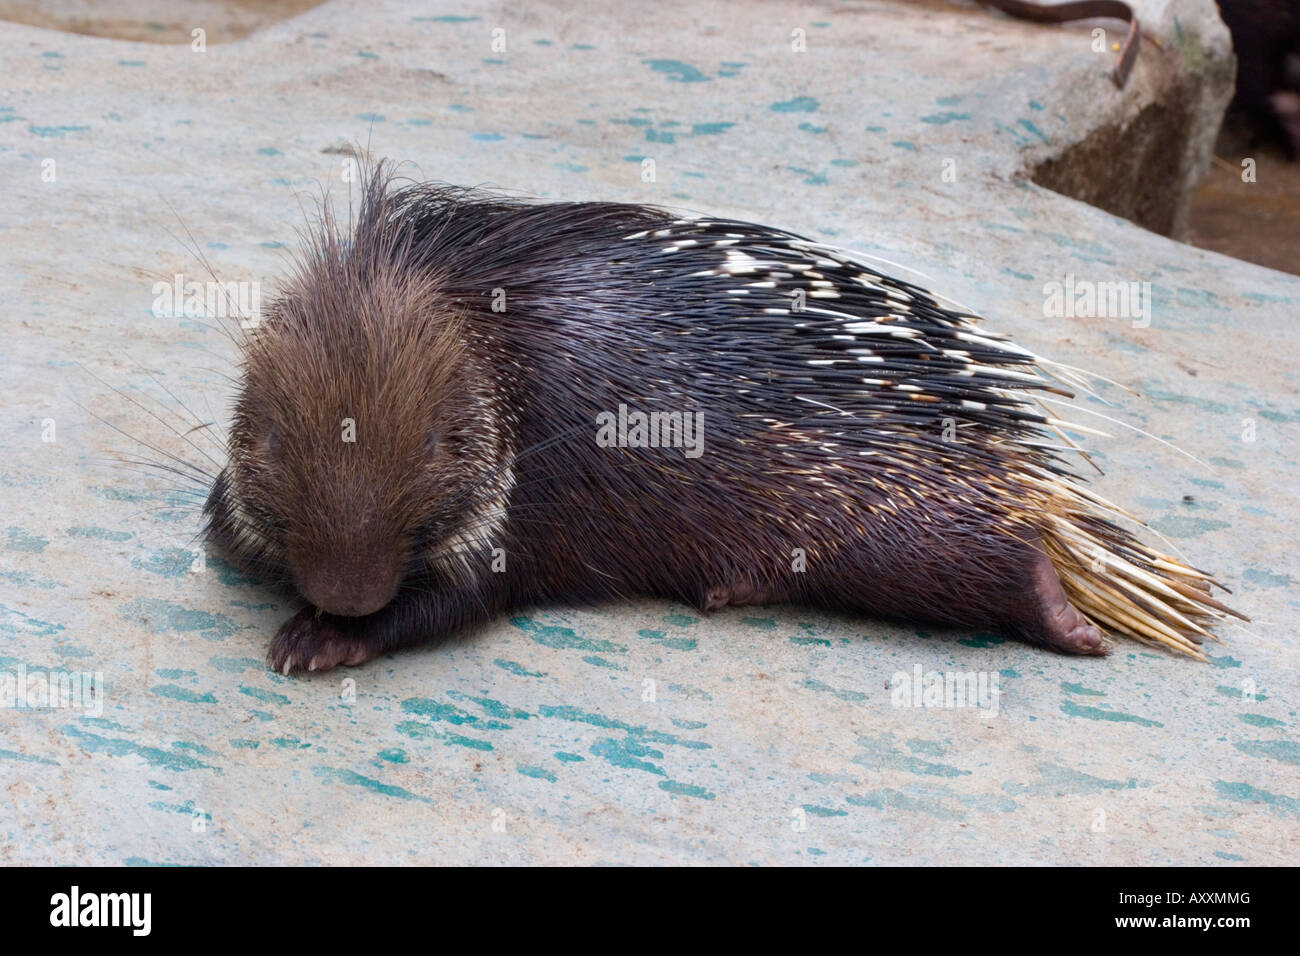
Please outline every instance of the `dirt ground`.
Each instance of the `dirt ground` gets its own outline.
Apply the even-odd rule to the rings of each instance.
[[[1300,274],[1300,163],[1288,162],[1277,154],[1261,153],[1256,157],[1255,182],[1242,182],[1241,155],[1228,155],[1221,151],[1199,185],[1193,199],[1186,239],[1190,244],[1293,274]]]

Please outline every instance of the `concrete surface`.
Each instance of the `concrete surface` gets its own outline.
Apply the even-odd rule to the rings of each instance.
[[[0,718],[0,858],[9,863],[465,862],[956,863],[1293,863],[1300,816],[1295,619],[1298,279],[1181,245],[1028,182],[1022,174],[1142,104],[1161,65],[1146,46],[1129,89],[1116,91],[1084,28],[1036,28],[963,7],[689,2],[579,11],[570,6],[339,1],[206,52],[0,24],[6,91],[0,109],[0,286],[5,415],[0,420],[0,673],[100,672],[103,710],[7,709]],[[320,183],[339,185],[343,145],[368,138],[375,153],[412,160],[420,175],[557,197],[647,200],[783,224],[924,271],[923,283],[979,310],[1034,350],[1138,388],[1140,400],[1108,385],[1109,414],[1180,445],[1203,466],[1125,428],[1090,442],[1107,473],[1095,487],[1145,517],[1189,560],[1217,571],[1253,624],[1224,627],[1207,666],[1127,642],[1106,660],[1061,658],[984,634],[938,632],[787,608],[729,610],[706,619],[666,602],[525,614],[460,641],[309,679],[282,679],[260,663],[271,635],[290,607],[213,559],[191,571],[199,501],[191,487],[102,463],[138,449],[91,415],[204,464],[132,398],[173,426],[224,420],[234,350],[212,321],[153,316],[154,282],[204,277],[185,232],[223,280],[273,280]],[[1076,280],[1150,282],[1152,321],[1044,316],[1044,284]],[[974,672],[999,684],[996,716],[972,708],[894,706],[892,684],[920,672]],[[1212,94],[1222,44],[1207,2],[1148,5],[1168,50],[1178,30]],[[791,52],[793,29],[806,30],[808,53]],[[209,429],[189,438],[218,458]],[[655,159],[656,182],[642,182],[643,158]]]

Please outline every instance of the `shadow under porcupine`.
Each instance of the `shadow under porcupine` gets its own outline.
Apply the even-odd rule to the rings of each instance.
[[[926,293],[829,247],[768,226],[717,219],[680,219],[657,208],[611,203],[527,203],[440,184],[398,187],[383,163],[367,171],[355,228],[345,236],[327,212],[266,320],[248,335],[229,453],[206,505],[209,541],[246,569],[290,584],[310,603],[275,635],[269,662],[285,673],[358,663],[399,647],[425,643],[514,607],[662,594],[710,611],[730,604],[794,602],[902,619],[995,629],[1069,653],[1104,654],[1102,627],[1198,657],[1207,622],[1232,612],[1210,597],[1211,576],[1146,547],[1113,521],[1122,514],[1068,472],[1046,430],[1059,426],[1040,398],[1086,384],[1076,371],[1039,358]],[[704,416],[703,453],[596,441],[599,420],[621,408]]]

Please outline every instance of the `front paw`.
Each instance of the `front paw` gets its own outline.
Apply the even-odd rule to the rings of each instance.
[[[271,668],[285,675],[307,671],[324,671],[341,664],[351,666],[363,663],[378,655],[378,651],[372,649],[360,634],[340,623],[338,618],[320,613],[312,605],[304,608],[280,627],[268,651],[268,663]]]

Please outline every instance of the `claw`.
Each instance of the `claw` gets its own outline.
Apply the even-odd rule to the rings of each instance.
[[[305,607],[281,626],[267,655],[270,666],[286,676],[299,671],[315,672],[328,670],[340,664],[353,665],[362,663],[376,656],[377,651],[371,648],[360,634],[344,629],[336,619],[321,614],[313,607]]]

